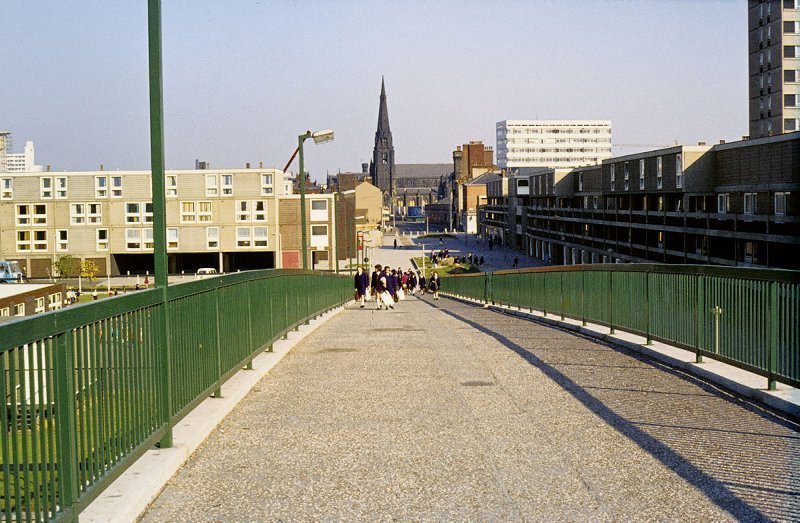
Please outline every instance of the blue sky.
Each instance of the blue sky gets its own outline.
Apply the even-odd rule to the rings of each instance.
[[[164,0],[163,7],[166,145],[167,167],[190,168],[197,157],[217,167],[243,167],[246,161],[282,168],[304,129],[334,128],[336,142],[307,148],[307,166],[318,179],[329,171],[357,169],[371,154],[376,122],[381,75],[385,76],[397,163],[449,163],[454,145],[477,139],[494,146],[494,122],[505,119],[548,118],[612,119],[615,144],[665,144],[738,139],[747,132],[747,62],[746,3],[742,1],[445,1],[356,1]],[[106,169],[144,169],[149,167],[146,0],[3,0],[3,71],[0,95],[0,128],[13,131],[16,151],[30,138],[36,143],[37,163],[53,165],[53,170]],[[640,147],[615,148],[615,154],[634,152]]]

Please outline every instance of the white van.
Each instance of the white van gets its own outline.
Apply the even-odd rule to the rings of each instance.
[[[201,268],[197,270],[196,275],[196,279],[202,279],[217,275],[217,270],[213,268]]]

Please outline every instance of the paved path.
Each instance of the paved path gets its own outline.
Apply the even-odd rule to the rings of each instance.
[[[289,354],[224,421],[151,506],[143,521],[384,520],[751,520],[800,518],[800,437],[798,427],[759,408],[670,368],[580,337],[517,318],[445,299],[434,302],[427,297],[400,302],[396,311],[347,310],[326,323]]]

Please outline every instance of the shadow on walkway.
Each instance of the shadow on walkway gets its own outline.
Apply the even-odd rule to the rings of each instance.
[[[541,371],[597,416],[706,495],[708,499],[737,519],[751,521],[778,519],[797,519],[800,515],[800,427],[757,406],[678,370],[642,356],[571,332],[548,327],[564,335],[585,339],[611,354],[615,361],[601,365],[581,362],[588,354],[550,347],[529,349],[521,345],[520,324],[534,322],[450,300],[438,304],[424,298],[426,304],[449,315],[494,338]],[[615,374],[613,386],[597,386],[610,376],[598,376],[600,366]],[[648,386],[666,390],[678,381],[694,391],[647,390]],[[616,381],[640,380],[643,385],[634,387],[617,386]],[[457,311],[453,304],[470,311],[469,317]],[[631,367],[629,357],[643,363],[637,368]],[[645,374],[650,373],[643,377],[631,377],[634,373]],[[546,338],[534,338],[538,342],[546,342]],[[574,361],[566,361],[570,351]],[[699,396],[690,401],[685,396]],[[550,356],[558,360],[546,361]]]

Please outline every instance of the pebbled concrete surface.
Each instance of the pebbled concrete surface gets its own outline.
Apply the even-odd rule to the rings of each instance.
[[[328,321],[276,366],[221,424],[143,515],[142,521],[389,520],[751,520],[800,518],[800,435],[796,425],[703,382],[662,365],[579,336],[451,300],[430,301],[428,297],[401,302],[395,311],[349,310]]]

